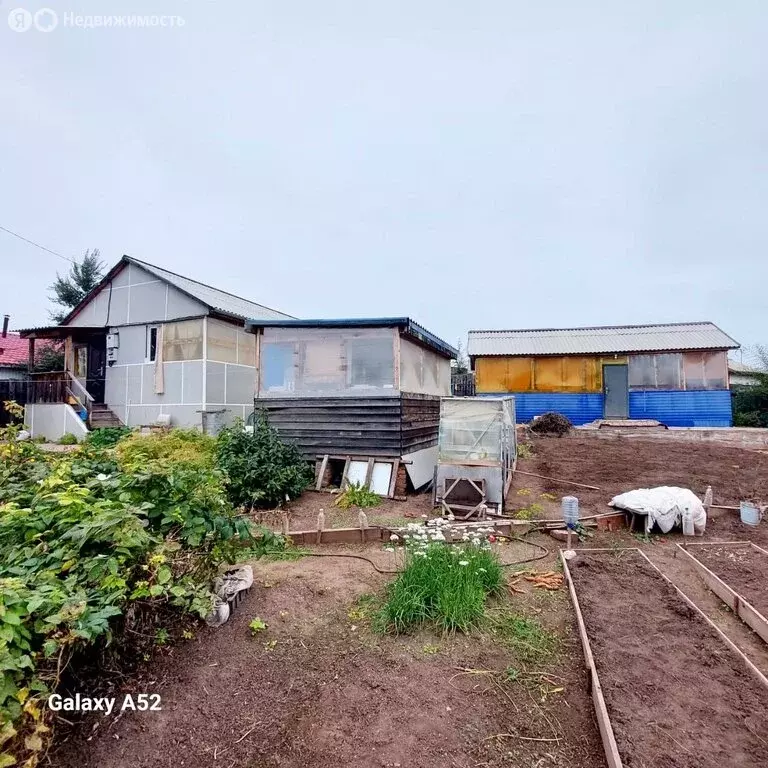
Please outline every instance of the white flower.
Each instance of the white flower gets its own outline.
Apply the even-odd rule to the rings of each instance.
[[[384,548],[384,551],[391,552],[395,552],[395,548],[390,546]]]
[[[458,565],[462,566],[466,566],[470,563],[466,560],[460,560],[458,563]]]
[[[392,533],[390,537],[389,536],[390,541],[398,541],[400,537],[396,534]]]
[[[105,473],[101,473],[97,475],[97,479],[101,481],[104,481],[109,479],[109,475],[103,474]]]
[[[481,568],[477,569],[479,570],[479,572],[485,573],[486,571],[486,569],[481,567]]]

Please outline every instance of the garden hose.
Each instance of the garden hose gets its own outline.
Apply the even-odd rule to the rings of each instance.
[[[403,570],[386,570],[381,568],[371,559],[363,555],[350,553],[302,552],[301,557],[329,557],[358,559],[368,563],[379,573],[389,575],[401,574]],[[537,561],[544,558],[550,554],[546,547],[537,543],[528,541],[518,536],[509,536],[502,534],[496,534],[496,538],[502,538],[511,541],[517,541],[537,548],[543,551],[539,554],[532,557],[507,563],[501,563],[501,567],[511,567]],[[281,554],[277,552],[265,554]]]

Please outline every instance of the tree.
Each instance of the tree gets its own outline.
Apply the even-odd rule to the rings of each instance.
[[[81,260],[73,262],[68,274],[63,277],[57,273],[56,280],[50,287],[53,292],[50,300],[64,309],[56,310],[50,312],[51,319],[60,324],[64,319],[100,281],[103,275],[105,265],[100,259],[100,253],[97,248],[90,251],[86,250]]]
[[[751,358],[757,363],[756,370],[749,374],[755,383],[748,386],[738,386],[733,388],[734,426],[759,427],[768,427],[768,347],[756,345],[753,350],[747,350]]]
[[[469,360],[467,356],[461,339],[459,339],[457,343],[457,357],[453,369],[453,374],[465,374],[470,372]]]

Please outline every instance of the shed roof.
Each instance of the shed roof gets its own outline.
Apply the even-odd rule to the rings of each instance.
[[[602,354],[718,349],[737,349],[740,345],[711,322],[696,322],[673,324],[612,326],[562,329],[502,330],[497,331],[485,330],[469,331],[468,352],[470,357]]]
[[[241,319],[289,319],[293,317],[265,306],[237,296],[130,256],[124,255],[118,263],[114,265],[99,283],[63,321],[61,325],[66,325],[118,272],[128,264],[135,264],[161,280],[168,283],[189,296],[196,299],[215,311]]]
[[[458,355],[458,351],[450,345],[408,317],[386,317],[382,318],[351,318],[268,320],[252,320],[246,324],[249,329],[268,327],[305,328],[347,328],[398,327],[402,332],[434,350],[443,356],[455,359]]]

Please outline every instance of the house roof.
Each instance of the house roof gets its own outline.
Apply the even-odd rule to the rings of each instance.
[[[427,330],[422,326],[407,317],[388,317],[384,318],[356,318],[320,319],[264,320],[254,320],[246,324],[249,329],[269,327],[304,328],[356,328],[397,327],[406,335],[411,337],[434,350],[445,357],[454,358],[458,357],[458,351],[444,341]]]
[[[738,361],[728,358],[728,367],[731,372],[744,374],[763,373],[760,369],[750,366]]]
[[[0,337],[0,367],[19,367],[26,366],[28,362],[28,343],[26,339],[22,339],[18,333],[13,333],[9,332],[6,337]]]
[[[152,274],[159,279],[172,285],[180,291],[204,304],[214,311],[240,319],[289,319],[293,317],[265,306],[237,296],[130,256],[124,255],[121,259],[104,277],[100,282],[63,321],[62,325],[68,324],[84,306],[127,264],[134,264]]]
[[[602,354],[717,349],[737,349],[740,345],[711,322],[673,324],[591,327],[563,329],[503,330],[496,331],[486,330],[469,331],[467,354],[472,357]]]

